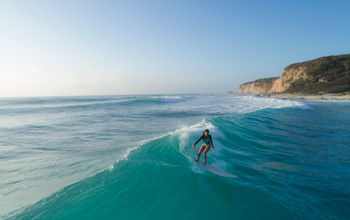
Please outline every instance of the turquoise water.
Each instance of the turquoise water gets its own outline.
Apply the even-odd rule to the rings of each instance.
[[[233,95],[189,95],[155,96],[66,97],[0,99],[0,217],[14,219],[347,219],[350,215],[350,102],[285,100]],[[205,128],[210,129],[215,147],[208,154],[208,164],[239,177],[231,178],[216,175],[205,170],[193,161],[194,153],[190,147]]]

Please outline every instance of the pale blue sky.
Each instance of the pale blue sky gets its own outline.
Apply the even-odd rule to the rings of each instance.
[[[236,89],[240,83],[262,77],[279,76],[285,66],[292,63],[329,55],[350,53],[350,1],[305,1],[193,1],[189,0],[127,1],[58,1],[4,1],[0,1],[0,96],[96,95],[163,93],[225,92]]]

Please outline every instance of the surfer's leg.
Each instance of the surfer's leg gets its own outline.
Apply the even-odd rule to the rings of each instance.
[[[210,150],[210,146],[206,146],[204,153],[204,161],[203,165],[206,165],[207,161],[207,156],[206,155],[209,150]]]
[[[205,144],[204,146],[203,144],[198,152],[197,158],[198,159],[194,160],[198,162],[201,154],[205,148]]]

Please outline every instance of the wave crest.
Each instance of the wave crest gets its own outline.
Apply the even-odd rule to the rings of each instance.
[[[227,97],[225,104],[217,104],[213,103],[209,104],[195,106],[175,107],[173,110],[177,112],[188,112],[196,114],[218,114],[247,113],[269,108],[275,109],[284,108],[290,108],[311,109],[308,105],[300,101],[274,98],[259,97],[251,95],[241,95],[237,96]]]

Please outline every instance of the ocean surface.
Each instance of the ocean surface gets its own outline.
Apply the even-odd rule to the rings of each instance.
[[[319,101],[285,100],[244,95],[189,95],[102,96],[88,97],[0,98],[0,219],[196,219],[350,219],[350,101]],[[209,128],[215,147],[208,152],[208,164],[225,172],[237,176],[236,178],[220,176],[209,172],[192,160],[201,145],[196,145],[195,152],[190,147],[199,138],[205,128]]]

